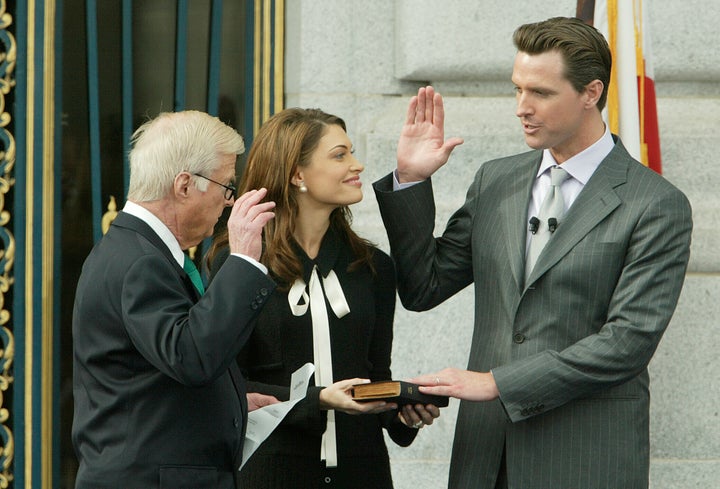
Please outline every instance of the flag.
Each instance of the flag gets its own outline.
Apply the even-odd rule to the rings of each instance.
[[[576,15],[599,30],[608,41],[613,56],[613,66],[607,104],[604,116],[612,132],[619,135],[631,155],[657,172],[661,174],[661,158],[654,76],[651,54],[650,34],[644,4],[651,2],[640,0],[578,0]]]

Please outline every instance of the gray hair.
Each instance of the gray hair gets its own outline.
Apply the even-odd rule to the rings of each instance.
[[[132,148],[129,154],[130,168],[130,177],[128,199],[138,202],[145,202],[162,199],[170,192],[175,177],[182,171],[210,175],[218,168],[221,156],[242,154],[245,149],[243,139],[235,130],[218,119],[203,112],[190,110],[173,113],[161,113],[155,118],[142,124],[132,136]],[[196,187],[201,191],[206,191],[208,184],[207,180],[193,177]]]

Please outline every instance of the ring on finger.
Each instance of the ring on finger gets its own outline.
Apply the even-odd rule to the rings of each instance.
[[[440,380],[439,377],[436,377],[435,380],[436,385],[439,385],[440,384]]]
[[[414,427],[412,428],[418,429],[422,428],[424,426],[424,422],[421,420],[411,426]]]

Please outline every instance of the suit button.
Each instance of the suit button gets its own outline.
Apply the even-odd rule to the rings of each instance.
[[[267,296],[268,294],[268,289],[266,288],[261,288],[260,291],[261,296]]]
[[[523,343],[525,340],[525,336],[521,333],[514,333],[513,336],[513,342],[519,344]]]
[[[331,477],[325,477],[324,480],[325,483],[328,484],[332,482],[332,481]]]
[[[238,418],[234,418],[233,420],[233,424],[235,427],[239,427],[240,424]]]
[[[528,409],[525,409],[525,408],[521,410],[520,413],[523,416],[527,416],[529,414]]]

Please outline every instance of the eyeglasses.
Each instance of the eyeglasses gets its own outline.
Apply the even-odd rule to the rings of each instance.
[[[229,200],[235,196],[237,191],[236,187],[232,185],[226,185],[211,179],[201,174],[197,173],[193,173],[194,176],[198,176],[218,185],[225,188],[224,196],[225,200]]]

